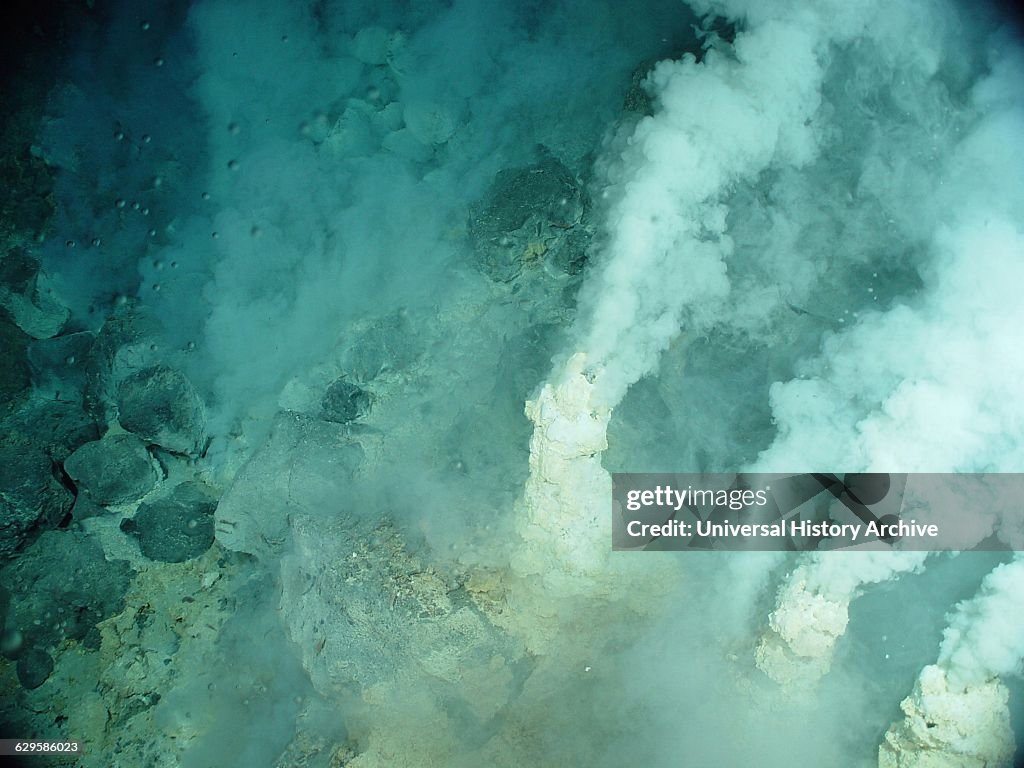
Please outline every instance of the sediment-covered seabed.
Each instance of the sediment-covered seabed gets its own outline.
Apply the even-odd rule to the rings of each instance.
[[[1021,733],[1024,584],[1023,522],[984,505],[966,528],[989,552],[611,552],[611,472],[1017,472],[1024,469],[1024,301],[1024,57],[1017,20],[1001,7],[947,0],[717,0],[618,2],[147,0],[65,4],[59,25],[28,24],[4,136],[0,336],[4,336],[0,450],[0,594],[4,736],[82,742],[81,766],[707,766],[1011,766]]]

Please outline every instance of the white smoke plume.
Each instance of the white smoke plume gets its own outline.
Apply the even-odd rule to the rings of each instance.
[[[679,333],[684,319],[707,322],[730,290],[725,262],[732,250],[722,197],[737,180],[752,178],[771,163],[799,166],[813,158],[817,148],[810,122],[819,104],[819,90],[823,72],[815,20],[773,21],[751,31],[736,40],[735,58],[710,50],[700,64],[691,54],[676,62],[662,62],[651,75],[651,85],[658,95],[660,110],[638,125],[613,176],[613,202],[606,222],[610,233],[605,266],[586,290],[591,304],[580,336],[591,368],[602,371],[603,396],[614,405],[629,386],[656,367],[659,355]]]
[[[1018,555],[1012,562],[997,567],[985,579],[978,594],[971,599],[960,603],[950,618],[940,650],[938,664],[946,669],[951,682],[965,687],[984,683],[997,676],[1020,675],[1024,669],[1024,630],[1020,618],[1024,613],[1024,557]]]

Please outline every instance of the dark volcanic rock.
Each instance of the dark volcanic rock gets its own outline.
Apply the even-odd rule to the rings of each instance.
[[[120,434],[112,435],[108,433],[100,440],[87,443],[78,448],[64,463],[65,470],[77,487],[95,503],[105,505],[133,502],[141,498],[154,488],[158,479],[157,471],[144,443],[132,434]]]
[[[125,561],[108,561],[100,547],[89,536],[77,530],[44,532],[19,558],[0,571],[0,579],[10,591],[12,598],[3,629],[8,633],[19,632],[24,637],[23,648],[27,649],[52,647],[67,639],[77,640],[90,647],[98,647],[99,635],[96,626],[99,622],[123,610],[125,594],[133,572]]]
[[[471,213],[469,227],[476,255],[482,270],[492,279],[502,282],[512,281],[524,268],[551,260],[566,261],[558,252],[565,247],[568,234],[581,223],[589,205],[583,189],[573,173],[554,157],[546,156],[539,162],[527,167],[504,169],[498,173],[491,188],[479,205]]]
[[[70,511],[74,502],[74,495],[60,483],[52,459],[40,450],[23,451],[0,445],[0,559],[10,557],[30,536],[35,529],[54,528]]]
[[[205,429],[205,407],[191,383],[181,372],[160,365],[147,368],[127,377],[118,387],[117,402],[120,423],[122,427],[149,442],[155,443],[173,452],[185,454],[197,453],[202,443]]]
[[[323,418],[328,421],[343,424],[357,420],[366,414],[370,409],[371,401],[369,393],[357,386],[341,378],[330,385],[322,401],[322,408]]]
[[[13,410],[18,404],[26,399],[31,385],[31,374],[27,357],[27,348],[31,338],[16,325],[5,310],[0,307],[0,416]]]
[[[62,462],[77,448],[87,442],[98,439],[99,431],[94,421],[84,411],[79,403],[60,400],[32,399],[4,420],[0,428],[0,443],[26,449],[32,447],[40,449],[58,463]]]
[[[10,556],[38,532],[55,527],[69,513],[74,502],[74,495],[65,484],[59,465],[78,446],[97,437],[96,427],[78,404],[48,400],[30,400],[0,422],[0,561]]]
[[[138,538],[141,551],[149,559],[164,562],[181,562],[201,556],[214,542],[214,514],[217,504],[217,498],[212,489],[205,485],[193,482],[186,482],[177,486],[170,495],[162,499],[143,503],[133,518],[123,521],[121,527],[123,531]]]
[[[117,418],[116,407],[118,383],[130,375],[157,364],[159,352],[153,345],[162,332],[162,327],[156,319],[140,313],[137,305],[126,300],[124,304],[117,306],[95,337],[94,341],[84,362],[84,371],[86,379],[84,397],[86,408],[100,423],[109,423]]]
[[[0,248],[0,304],[8,311],[11,318],[26,334],[37,339],[48,338],[57,334],[67,321],[70,311],[54,293],[47,276],[36,259],[20,248],[13,248],[5,252]]]
[[[94,334],[87,332],[80,332],[52,338],[32,341],[28,349],[28,358],[35,386],[42,390],[59,394],[61,400],[74,400],[82,402],[87,380],[87,367],[89,356],[95,340]]]
[[[53,670],[54,664],[52,657],[45,651],[38,648],[31,648],[17,659],[16,670],[19,681],[24,688],[31,690],[39,687],[48,679]]]

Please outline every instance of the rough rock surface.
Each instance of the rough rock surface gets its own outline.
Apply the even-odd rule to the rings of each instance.
[[[77,404],[56,401],[30,400],[0,422],[0,560],[10,556],[36,532],[55,527],[70,512],[75,497],[62,480],[59,464],[78,446],[97,437],[96,427]]]
[[[0,444],[0,557],[9,557],[25,542],[33,528],[53,528],[72,510],[74,495],[62,485],[54,473],[52,460],[42,451],[37,449],[21,450]]]
[[[830,598],[808,589],[804,582],[793,582],[784,586],[778,598],[777,607],[769,616],[769,628],[763,635],[756,652],[756,664],[763,672],[780,685],[810,685],[830,670],[836,640],[843,635],[847,628],[849,603]]]
[[[527,402],[526,413],[535,426],[530,446],[530,474],[523,494],[524,517],[519,526],[525,544],[513,559],[513,568],[522,575],[537,575],[552,586],[566,591],[584,588],[604,571],[608,560],[607,543],[611,536],[611,523],[598,513],[610,493],[611,478],[601,465],[601,454],[607,447],[607,426],[611,416],[610,409],[593,403],[595,384],[585,372],[586,356],[579,352],[567,362],[563,371],[546,383],[535,399]],[[559,569],[552,568],[553,561],[559,564]]]
[[[1012,765],[1015,746],[1008,705],[1008,689],[997,679],[966,688],[952,685],[942,667],[931,665],[924,668],[910,696],[900,704],[906,718],[889,728],[879,749],[879,768],[1008,768]]]
[[[366,384],[384,372],[397,372],[407,369],[415,359],[419,351],[415,330],[404,313],[398,312],[386,317],[364,320],[358,323],[351,338],[342,351],[342,367],[351,380],[358,384]]]
[[[339,379],[329,386],[322,401],[322,410],[323,418],[329,421],[341,424],[345,424],[356,420],[366,415],[370,408],[371,400],[368,392],[344,379]]]
[[[99,433],[95,422],[86,414],[78,403],[59,400],[33,399],[5,420],[0,435],[0,442],[25,447],[34,446],[44,451],[53,461],[61,463],[77,448],[87,442],[98,439]]]
[[[55,295],[47,275],[41,270],[37,261],[21,249],[16,248],[7,252],[0,262],[0,306],[4,307],[20,328],[28,335],[38,339],[48,338],[57,334],[67,321],[70,311]]]
[[[473,602],[472,596],[442,572],[424,564],[408,552],[394,527],[384,523],[371,532],[352,528],[352,521],[336,520],[327,527],[298,525],[294,533],[294,553],[282,559],[282,616],[314,687],[330,695],[360,690],[363,704],[346,724],[353,739],[367,748],[347,766],[409,765],[402,756],[416,754],[423,756],[419,765],[440,765],[435,756],[460,748],[452,733],[492,733],[500,727],[501,716],[516,692],[516,679],[525,672],[522,645],[496,628]],[[418,714],[408,728],[399,727],[395,717],[408,705]],[[498,765],[482,756],[480,765]],[[413,742],[422,745],[418,751],[409,751]],[[453,728],[450,717],[466,729]]]
[[[123,531],[138,538],[141,551],[149,559],[162,562],[182,562],[201,556],[214,542],[214,521],[213,514],[217,504],[217,498],[212,488],[200,483],[189,481],[179,485],[165,498],[142,503],[133,518],[124,520],[121,525]]]
[[[84,398],[86,408],[99,422],[109,422],[117,419],[116,406],[118,384],[129,376],[159,363],[159,349],[154,349],[153,339],[160,337],[161,325],[155,319],[141,313],[137,306],[126,300],[123,304],[116,307],[111,317],[107,319],[97,334],[84,362],[86,380]]]
[[[108,434],[100,440],[87,443],[78,448],[64,463],[64,469],[75,482],[79,490],[97,504],[106,505],[132,502],[141,498],[154,488],[158,479],[156,468],[143,442],[131,434]]]
[[[527,167],[504,169],[498,173],[491,188],[479,205],[471,213],[469,228],[480,267],[491,278],[502,283],[514,280],[526,267],[547,261],[565,272],[574,273],[582,268],[587,240],[580,228],[588,206],[586,195],[573,173],[554,157],[546,156],[537,163]]]
[[[52,657],[44,650],[37,648],[32,648],[20,656],[17,661],[16,669],[19,682],[27,689],[34,689],[43,684],[53,671],[54,663]]]
[[[46,339],[33,341],[28,347],[28,359],[35,387],[63,400],[83,401],[87,378],[87,362],[96,336],[89,332],[79,332]]]
[[[132,571],[124,561],[108,561],[95,541],[81,531],[47,531],[16,560],[0,571],[0,580],[10,589],[12,600],[4,621],[4,632],[20,632],[23,638],[19,653],[35,648],[55,647],[65,639],[76,640],[91,648],[98,647],[99,637],[96,624],[121,610]]]
[[[11,411],[27,397],[31,382],[31,378],[26,351],[31,338],[21,330],[4,310],[0,308],[0,416]]]
[[[231,550],[276,559],[287,547],[293,522],[299,518],[332,519],[338,515],[346,484],[362,461],[363,451],[343,426],[286,410],[277,415],[266,442],[239,471],[231,487],[225,494],[216,510],[216,538],[222,545]]]
[[[118,387],[117,402],[120,423],[123,428],[149,442],[155,443],[173,452],[188,454],[198,453],[203,440],[205,427],[205,406],[191,383],[181,372],[165,366],[157,365],[142,370],[125,378]]]

